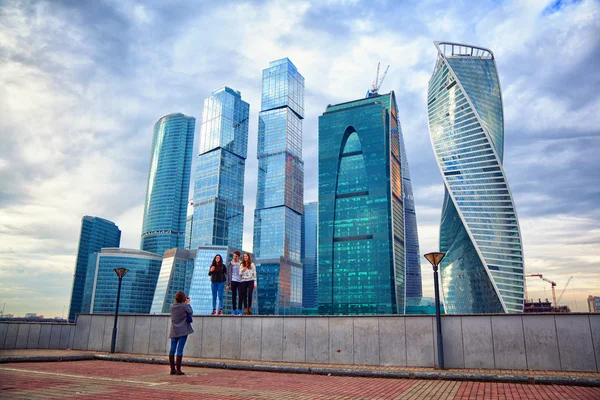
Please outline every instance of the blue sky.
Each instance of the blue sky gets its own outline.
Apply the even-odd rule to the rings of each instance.
[[[256,187],[256,142],[262,71],[271,60],[288,56],[306,78],[304,134],[305,201],[317,201],[317,119],[327,105],[361,98],[372,83],[378,61],[392,65],[380,92],[396,92],[412,176],[422,253],[437,249],[443,186],[430,144],[426,118],[426,90],[437,57],[433,40],[462,42],[492,48],[496,57],[505,106],[505,169],[514,197],[522,229],[527,273],[541,273],[558,283],[559,292],[570,276],[574,276],[562,300],[574,309],[585,311],[587,294],[600,295],[600,160],[600,4],[597,0],[569,1],[293,1],[220,2],[126,1],[4,1],[0,2],[0,302],[11,313],[37,312],[49,316],[60,315],[69,302],[81,216],[96,215],[115,221],[123,231],[122,247],[138,248],[153,125],[160,116],[176,111],[197,117],[198,137],[203,101],[215,89],[225,85],[240,91],[250,106],[251,116],[245,192],[246,214],[244,248],[251,250]],[[550,297],[550,286],[529,278],[529,292],[536,297]],[[433,283],[429,267],[423,258],[424,291],[431,296]]]

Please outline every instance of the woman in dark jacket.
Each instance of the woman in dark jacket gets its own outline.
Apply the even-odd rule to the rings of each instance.
[[[170,372],[171,375],[185,375],[181,370],[181,366],[183,351],[188,335],[194,332],[190,322],[188,322],[188,316],[192,317],[193,311],[189,303],[190,299],[188,299],[183,291],[177,291],[175,298],[175,302],[170,305],[171,326],[169,336],[171,339],[171,345],[169,354]],[[175,354],[177,355],[175,363]]]
[[[219,300],[219,310],[218,314],[221,315],[223,314],[223,304],[224,292],[225,284],[227,280],[227,267],[223,262],[221,257],[218,253],[213,259],[211,266],[210,266],[208,274],[211,278],[212,300],[212,315],[217,314],[217,303],[217,296]]]

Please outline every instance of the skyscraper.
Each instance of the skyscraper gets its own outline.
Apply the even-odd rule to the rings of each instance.
[[[517,216],[511,193],[503,170],[504,132],[502,99],[494,55],[489,49],[447,42],[435,42],[438,53],[435,69],[429,83],[428,100],[428,116],[430,136],[436,158],[445,186],[445,192],[440,231],[440,252],[447,253],[440,266],[446,313],[519,313],[523,311],[524,293],[524,271],[522,243]]]
[[[325,113],[319,117],[319,199],[318,238],[319,292],[318,301],[320,314],[388,314],[405,313],[405,251],[400,134],[395,96],[392,92],[384,95],[375,94],[367,98],[327,107]]]
[[[167,249],[176,248],[184,248],[188,197],[195,125],[195,118],[176,113],[167,115],[159,119],[154,127],[147,190],[144,208],[144,215],[141,239],[141,249],[162,256]]]
[[[134,249],[114,248],[104,248],[101,252],[96,254],[96,268],[91,277],[92,281],[92,290],[90,311],[96,314],[111,314],[115,313],[118,284],[118,280],[114,268],[128,268],[127,274],[123,276],[119,309],[119,313],[150,313],[152,303],[163,257],[159,255]]]
[[[304,309],[316,309],[318,306],[318,287],[317,264],[317,232],[318,206],[318,202],[304,203],[304,212],[302,216],[302,237],[301,256],[303,267],[303,279],[302,304]]]
[[[82,219],[79,243],[74,273],[71,300],[68,317],[69,321],[74,321],[76,314],[82,312],[82,303],[87,276],[88,262],[89,255],[93,253],[98,252],[104,247],[118,247],[120,244],[121,231],[115,223],[102,218],[90,216],[84,216]]]
[[[289,59],[285,58],[270,63],[268,68],[263,70],[261,111],[259,115],[258,140],[258,158],[259,166],[257,195],[254,226],[254,251],[258,272],[259,313],[266,314],[292,313],[301,313],[302,300],[301,227],[303,208],[303,191],[304,169],[302,158],[302,121],[304,117],[304,78]]]
[[[247,155],[249,104],[241,99],[241,93],[228,87],[223,87],[213,92],[211,96],[204,101],[203,118],[200,139],[200,149],[196,168],[193,207],[193,220],[191,242],[191,249],[206,245],[229,246],[241,249],[243,238],[243,220],[244,216],[243,195],[245,167],[245,160]]]
[[[166,251],[163,258],[150,311],[151,314],[169,313],[169,306],[174,302],[175,294],[179,291],[183,291],[187,294],[189,294],[194,267],[194,262],[196,255],[196,250],[187,250],[175,248]]]
[[[402,130],[399,123],[399,133],[401,161],[402,181],[402,189],[404,205],[405,237],[406,261],[406,298],[419,302],[422,296],[422,282],[420,261],[421,257],[420,253],[415,206],[409,167]]]

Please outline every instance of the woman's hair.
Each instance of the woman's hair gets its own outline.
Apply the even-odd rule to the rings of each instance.
[[[181,291],[178,291],[175,296],[175,301],[178,303],[184,303],[186,300],[186,296],[185,292]]]
[[[217,254],[213,259],[212,264],[211,262],[211,267],[215,266],[215,271],[219,271],[222,269],[223,265],[223,260],[220,254]],[[216,261],[217,257],[219,257],[219,261],[218,262]]]
[[[252,268],[252,261],[251,257],[249,253],[244,253],[244,257],[242,257],[241,263],[242,267],[249,268],[249,269]],[[247,258],[247,262],[245,256],[249,256]]]

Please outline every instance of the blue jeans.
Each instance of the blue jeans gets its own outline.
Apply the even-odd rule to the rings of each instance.
[[[171,346],[170,350],[169,355],[173,356],[176,353],[178,357],[182,357],[183,353],[183,351],[188,335],[176,338],[171,338]]]
[[[212,307],[215,311],[217,309],[216,305],[217,297],[218,295],[219,301],[219,305],[220,309],[223,309],[223,300],[224,294],[225,282],[219,282],[217,283],[211,282],[212,296]]]

